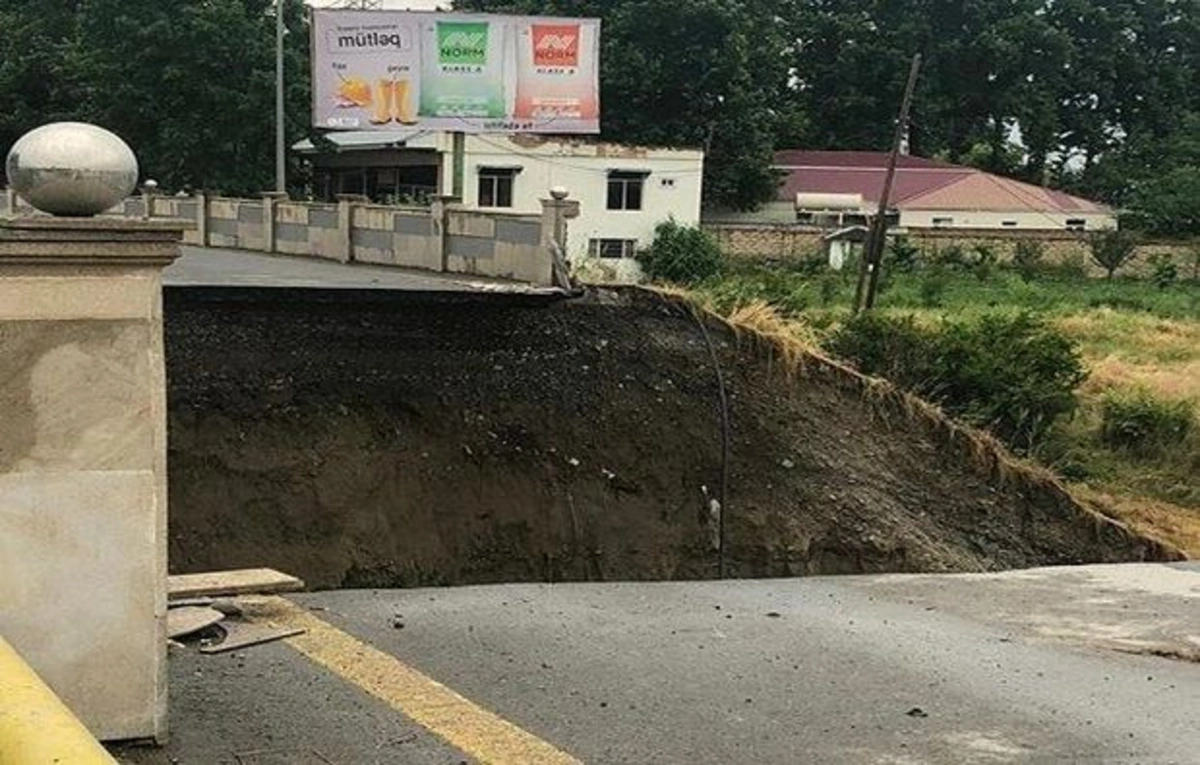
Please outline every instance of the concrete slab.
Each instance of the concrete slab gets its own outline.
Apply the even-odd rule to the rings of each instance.
[[[587,763],[848,762],[852,763],[1193,762],[1200,746],[1200,663],[1115,650],[1112,640],[1152,640],[1182,649],[1200,641],[1200,566],[1147,564],[952,576],[885,576],[699,583],[524,585],[393,591],[340,591],[291,596],[324,622],[440,682],[520,728]],[[172,658],[174,740],[165,752],[183,762],[218,762],[237,746],[312,746],[336,762],[443,762],[452,752],[420,732],[400,713],[364,696],[351,682],[319,669],[286,644],[270,644],[240,653],[242,666],[176,652]],[[392,738],[418,733],[413,745],[381,760],[373,747]],[[1046,629],[1065,621],[1087,629]],[[138,754],[128,762],[167,762]],[[356,737],[344,729],[354,719]],[[326,694],[328,703],[308,705]]]

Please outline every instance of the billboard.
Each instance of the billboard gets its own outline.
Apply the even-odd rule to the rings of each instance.
[[[312,28],[313,127],[326,129],[389,130],[406,127],[468,132],[599,133],[599,19],[532,17],[393,11],[313,10]]]

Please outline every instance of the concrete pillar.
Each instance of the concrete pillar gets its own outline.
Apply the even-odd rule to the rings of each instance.
[[[338,194],[336,198],[338,205],[339,243],[338,259],[345,264],[353,261],[353,212],[356,205],[368,202],[369,198],[364,195],[356,194]]]
[[[288,201],[288,196],[286,192],[273,191],[263,193],[263,221],[264,239],[263,250],[268,253],[276,253],[276,245],[275,206],[278,201]]]
[[[580,201],[563,198],[542,199],[541,244],[552,259],[552,280],[555,286],[568,290],[574,289],[571,280],[568,253],[568,244],[567,221],[578,217],[580,210]]]
[[[205,247],[209,246],[208,233],[209,207],[208,203],[209,195],[205,192],[200,192],[195,195],[197,203],[197,236],[200,246]]]
[[[448,195],[437,195],[431,201],[430,211],[432,227],[432,233],[438,242],[440,257],[440,271],[444,273],[449,271],[447,239],[447,227],[448,213],[451,206],[458,203],[458,198]]]
[[[33,217],[0,219],[0,413],[0,632],[96,736],[102,739],[165,738],[167,730],[166,613],[167,536],[166,417],[160,270],[177,257],[182,221]]]

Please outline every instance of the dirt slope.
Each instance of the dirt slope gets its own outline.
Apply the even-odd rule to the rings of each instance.
[[[596,291],[572,301],[389,293],[179,289],[166,293],[170,435],[171,567],[176,571],[268,564],[303,576],[316,586],[391,586],[492,581],[709,577],[716,573],[715,532],[706,496],[717,496],[722,470],[718,386],[700,328],[686,307],[640,290]],[[737,576],[897,571],[967,571],[1047,564],[1165,558],[1173,553],[1081,509],[1058,485],[1034,474],[1006,468],[985,443],[836,365],[812,360],[789,380],[765,344],[708,322],[728,384],[732,427],[727,514],[729,571]]]

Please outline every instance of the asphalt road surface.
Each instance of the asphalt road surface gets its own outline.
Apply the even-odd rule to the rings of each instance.
[[[164,271],[164,283],[168,286],[206,286],[376,289],[430,291],[461,291],[533,293],[554,291],[519,283],[455,274],[444,274],[357,263],[348,264],[311,257],[272,255],[236,250],[181,246],[181,257]]]
[[[956,576],[897,576],[689,583],[532,585],[310,593],[279,600],[310,633],[299,638],[221,655],[201,655],[192,647],[171,650],[172,742],[164,749],[119,749],[129,763],[458,763],[462,762],[719,763],[1198,763],[1200,755],[1200,565],[1141,564]]]

